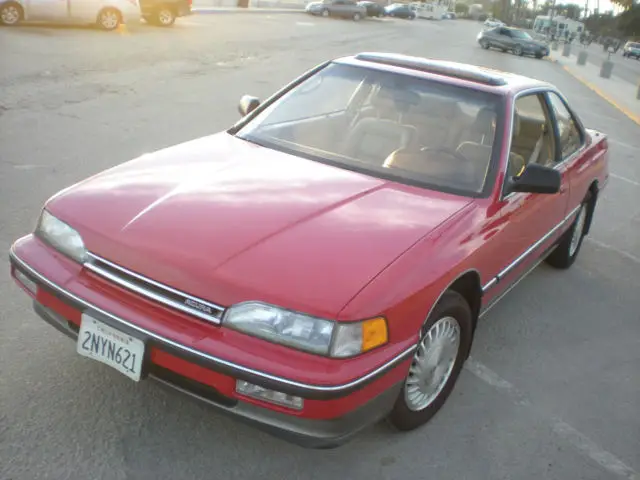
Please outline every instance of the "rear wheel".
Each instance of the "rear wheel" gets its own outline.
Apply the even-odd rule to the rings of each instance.
[[[401,431],[413,430],[428,422],[441,408],[452,391],[459,375],[471,345],[473,324],[471,309],[463,297],[455,291],[447,291],[440,299],[422,328],[419,342],[403,387],[390,414],[387,419],[390,424]]]
[[[0,7],[0,24],[7,26],[12,26],[18,24],[22,20],[23,16],[23,12],[22,7],[18,4],[13,2],[9,2],[4,4]]]
[[[170,7],[164,5],[159,8],[150,16],[145,18],[148,22],[154,25],[164,27],[168,27],[173,25],[176,19],[176,16],[174,12]]]
[[[485,49],[489,49],[490,47],[490,45],[488,41],[483,39],[483,40],[480,41],[480,46]]]
[[[119,11],[113,8],[104,8],[98,15],[97,23],[100,28],[108,31],[116,29],[122,22],[121,16]]]
[[[523,50],[522,46],[518,45],[516,45],[513,50],[514,55],[522,56],[523,54]]]
[[[324,17],[328,17],[329,15],[329,11],[327,9],[323,9],[325,10],[322,10],[321,15]]]
[[[581,205],[577,216],[573,223],[572,227],[565,233],[555,250],[546,258],[546,262],[553,267],[560,269],[568,269],[575,261],[581,248],[585,233],[585,229],[589,217],[592,217],[595,206],[595,200],[592,201],[592,197],[589,193]]]
[[[353,18],[354,21],[358,21],[362,18],[360,13],[356,13],[358,12],[354,13],[352,18]]]

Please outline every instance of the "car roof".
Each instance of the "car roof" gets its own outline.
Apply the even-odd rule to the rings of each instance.
[[[440,81],[444,78],[458,85],[488,91],[504,95],[537,87],[552,88],[551,84],[528,77],[512,73],[470,64],[393,53],[373,52],[362,52],[354,55],[334,59],[334,63],[341,63],[361,67],[365,67],[424,78],[436,79]]]

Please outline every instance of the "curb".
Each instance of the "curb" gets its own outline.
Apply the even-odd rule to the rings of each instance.
[[[599,88],[583,78],[578,74],[569,69],[566,65],[562,65],[562,68],[567,72],[612,105],[638,125],[640,125],[640,117],[622,106]]]

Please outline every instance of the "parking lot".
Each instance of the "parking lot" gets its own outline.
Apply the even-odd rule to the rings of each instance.
[[[575,265],[569,271],[556,271],[542,265],[482,319],[466,369],[443,410],[425,427],[405,435],[378,424],[336,450],[305,450],[263,434],[150,381],[136,385],[112,369],[77,356],[73,343],[35,317],[28,300],[10,279],[6,254],[0,281],[0,480],[75,479],[303,479],[574,480],[637,479],[640,471],[640,208],[640,127],[552,62],[481,49],[474,41],[481,24],[462,20],[437,22],[388,19],[356,22],[312,17],[302,14],[200,15],[178,20],[171,30],[138,25],[111,34],[88,28],[34,27],[0,28],[0,250],[7,252],[13,240],[31,231],[44,201],[59,190],[90,175],[147,152],[227,128],[238,119],[237,100],[245,92],[263,98],[305,70],[329,58],[361,51],[392,51],[479,64],[528,75],[555,83],[568,97],[586,124],[610,135],[612,179],[599,202],[594,225]]]

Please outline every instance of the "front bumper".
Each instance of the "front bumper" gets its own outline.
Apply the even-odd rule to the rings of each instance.
[[[142,377],[155,379],[167,386],[203,401],[256,427],[278,437],[308,448],[331,448],[343,444],[360,431],[384,417],[391,410],[402,385],[403,366],[411,355],[404,356],[393,364],[364,376],[366,382],[357,381],[350,385],[322,386],[306,385],[247,369],[243,372],[241,366],[226,364],[220,359],[205,356],[173,341],[142,329],[83,299],[50,281],[18,257],[12,248],[10,259],[14,279],[33,299],[35,312],[48,323],[72,339],[77,339],[82,311],[102,322],[125,333],[142,339],[150,348]],[[306,411],[296,412],[235,394],[236,377],[270,389],[301,396],[305,399],[305,409],[310,406],[311,418]],[[31,294],[22,281],[15,276],[18,271],[37,287],[37,294]],[[324,408],[337,414],[318,414]]]

